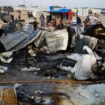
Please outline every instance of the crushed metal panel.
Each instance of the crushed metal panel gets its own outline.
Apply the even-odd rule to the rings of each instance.
[[[33,25],[29,24],[24,24],[22,28],[23,31],[25,31],[30,34],[31,33],[35,30],[34,29]]]
[[[25,47],[29,44],[33,42],[33,41],[37,39],[41,32],[40,30],[37,30],[35,31],[30,34],[28,34],[28,37],[24,38],[26,39],[22,41],[18,44],[9,50],[12,51],[16,51],[21,49]]]
[[[17,32],[9,34],[8,35],[1,38],[0,39],[1,42],[4,46],[7,51],[14,47],[15,46],[22,41],[27,37],[29,36],[26,32],[20,31]]]
[[[61,50],[66,50],[68,43],[68,31],[67,33],[66,29],[62,29],[64,30],[59,30],[52,32],[48,32],[46,35],[46,40],[49,51],[50,52],[55,52]]]
[[[36,47],[40,47],[43,42],[45,38],[45,34],[48,32],[46,30],[42,30],[40,35],[38,37],[34,42],[34,43]]]
[[[6,35],[8,36],[2,36],[4,37],[0,38],[1,43],[3,44],[7,52],[8,51],[14,51],[19,50],[23,48],[34,41],[38,36],[40,34],[40,30],[36,30],[38,31],[31,32],[30,34],[24,31],[20,31],[13,33]]]

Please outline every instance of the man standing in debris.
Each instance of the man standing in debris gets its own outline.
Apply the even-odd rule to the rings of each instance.
[[[80,35],[81,31],[81,19],[77,14],[76,20],[77,26],[76,27],[77,33],[79,33]]]
[[[75,29],[74,29],[71,27],[67,27],[68,37],[68,41],[67,50],[71,50],[71,46],[73,38],[73,37],[75,34]]]
[[[59,24],[57,25],[56,29],[59,30],[66,28],[65,27],[63,23],[63,19],[61,19]]]
[[[40,19],[41,27],[45,27],[45,18],[43,14],[41,14]]]
[[[98,18],[96,17],[95,16],[92,12],[93,11],[89,12],[89,15],[90,25],[96,25],[98,21]]]
[[[19,12],[18,18],[20,21],[21,17],[21,11],[17,11]]]
[[[34,29],[35,31],[38,27],[39,22],[38,24],[37,19],[38,18],[33,18],[35,19],[33,23]]]
[[[55,27],[56,27],[57,24],[56,19],[53,19],[52,22],[52,26]]]

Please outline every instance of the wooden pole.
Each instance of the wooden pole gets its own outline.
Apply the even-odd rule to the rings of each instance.
[[[24,81],[4,81],[2,82],[1,80],[0,85],[7,84],[13,84],[20,83],[18,84],[32,83],[54,83],[63,84],[61,83],[70,84],[94,84],[105,83],[105,80],[100,80],[94,81],[96,80],[89,81],[85,81],[71,80],[29,80],[31,81],[25,80],[26,81],[22,80]]]

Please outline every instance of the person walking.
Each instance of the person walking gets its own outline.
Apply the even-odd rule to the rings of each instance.
[[[77,14],[76,21],[76,25],[77,23],[76,28],[76,32],[80,34],[81,32],[81,27],[82,21],[81,23],[81,19]]]
[[[65,28],[63,21],[63,19],[61,19],[59,24],[56,26],[56,30],[61,30]]]
[[[40,19],[41,27],[45,27],[45,18],[43,14],[41,14]]]
[[[19,15],[18,13],[18,20],[21,20],[21,11],[18,11]]]
[[[38,27],[38,23],[39,24],[36,17],[35,19],[34,17],[33,27],[34,25],[34,29],[35,31]]]

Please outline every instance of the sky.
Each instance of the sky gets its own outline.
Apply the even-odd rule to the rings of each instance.
[[[105,8],[105,0],[0,0],[0,6],[11,5],[12,6],[16,6],[24,4],[26,4],[26,6],[35,6],[38,5],[36,6],[47,7],[52,5],[56,5],[63,6],[71,8],[76,7],[92,7],[101,8]]]

